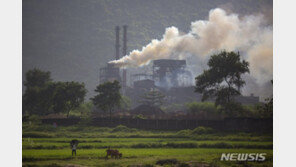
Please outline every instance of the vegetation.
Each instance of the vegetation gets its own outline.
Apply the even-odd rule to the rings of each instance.
[[[165,106],[162,106],[161,108],[162,110],[168,112],[166,113],[177,111],[182,111],[186,110],[186,106],[184,104],[180,104],[172,103]]]
[[[267,117],[272,118],[273,116],[273,97],[265,99],[265,103],[261,105],[258,105],[256,109],[259,111],[261,117]],[[273,84],[273,80],[271,80],[271,84]]]
[[[23,96],[23,113],[33,115],[33,114],[38,115],[44,115],[54,113],[67,113],[67,116],[69,116],[70,111],[76,109],[79,105],[83,103],[86,92],[84,83],[73,82],[53,82],[50,76],[50,72],[45,72],[35,68],[36,69],[30,70],[26,73],[26,79],[24,83],[26,88],[25,92]]]
[[[211,9],[218,7],[225,6],[222,4],[231,4],[231,12],[237,13],[241,16],[262,12],[269,8],[272,9],[273,1],[269,0],[209,0],[205,1],[197,0],[190,0],[185,3],[179,0],[161,1],[143,1],[135,3],[133,0],[121,1],[97,0],[99,1],[71,1],[71,5],[64,5],[67,10],[57,9],[51,5],[52,1],[44,1],[44,4],[37,1],[23,1],[24,9],[34,6],[34,10],[26,10],[28,15],[24,15],[23,29],[24,39],[24,56],[23,60],[24,64],[24,70],[33,66],[50,68],[51,72],[56,74],[61,78],[67,78],[71,76],[81,82],[88,80],[87,89],[91,92],[97,85],[98,73],[97,68],[104,66],[114,56],[109,56],[114,49],[114,43],[115,35],[114,26],[124,24],[128,25],[128,48],[127,53],[135,49],[139,50],[153,39],[161,39],[166,27],[176,26],[183,32],[188,32],[193,21],[206,19]],[[35,29],[39,29],[44,32],[41,39]],[[52,49],[52,44],[55,44],[64,49]],[[40,23],[45,20],[55,20],[44,25]],[[40,54],[33,54],[26,49],[36,50]],[[87,38],[88,42],[81,40],[73,40],[73,38]],[[69,19],[70,15],[75,15],[75,19]],[[76,28],[64,29],[70,25]],[[170,10],[163,10],[164,5]],[[267,23],[273,19],[266,19]],[[71,58],[69,58],[69,51],[71,51]],[[45,13],[42,15],[35,16],[40,13]],[[55,10],[55,15],[50,13]],[[60,19],[55,19],[58,14]],[[64,40],[58,40],[57,36]],[[70,44],[64,41],[71,41]],[[83,10],[87,12],[77,12]],[[74,8],[78,10],[70,10]],[[51,35],[56,33],[56,36]]]
[[[61,111],[63,111],[67,113],[67,118],[69,115],[70,111],[75,109],[78,107],[83,103],[85,95],[86,95],[86,91],[85,87],[83,83],[82,84],[75,82],[71,81],[73,82],[60,82],[54,83],[55,93],[54,91],[53,102],[53,109],[55,113],[57,113]]]
[[[120,107],[119,108],[124,110],[128,110],[131,109],[131,103],[132,103],[130,98],[126,96],[123,96],[122,94],[120,102]]]
[[[247,165],[254,166],[272,166],[272,150],[260,149],[198,149],[186,148],[182,149],[178,148],[174,149],[170,148],[167,149],[161,148],[145,149],[121,148],[120,150],[123,154],[123,158],[118,160],[113,159],[105,160],[104,156],[106,155],[105,149],[77,149],[77,157],[71,157],[69,149],[45,150],[46,149],[34,150],[29,149],[27,150],[23,150],[23,162],[24,166],[28,165],[49,166],[63,166],[71,164],[83,165],[92,166],[114,166],[118,167],[119,166],[146,165],[155,166],[156,162],[162,159],[176,159],[181,162],[186,163],[190,163],[197,164],[201,163],[206,164],[214,164],[221,167],[226,167],[234,165],[239,166],[247,166],[244,164],[242,164],[235,162],[218,161],[222,153],[226,152],[249,153],[260,153],[262,152],[267,153],[267,161],[259,163],[257,162],[246,162]]]
[[[52,96],[53,92],[52,88],[49,84],[53,81],[50,77],[50,72],[45,72],[35,68],[33,70],[29,70],[26,74],[25,76],[26,80],[24,81],[24,85],[26,88],[25,92],[23,96],[23,114],[48,114],[50,111],[52,107],[52,103],[50,98],[47,98]]]
[[[120,89],[121,87],[119,82],[115,80],[114,82],[108,82],[98,85],[96,89],[95,88],[95,92],[99,94],[92,98],[91,99],[95,106],[103,110],[104,111],[109,111],[109,115],[111,120],[111,115],[114,108],[120,106],[121,99],[122,97],[120,93]]]
[[[206,119],[219,119],[224,118],[228,116],[228,113],[224,112],[220,112],[220,106],[217,107],[213,102],[189,102],[191,103],[186,103],[186,109],[190,115],[191,114],[192,114],[199,117],[199,118]],[[239,108],[238,112],[236,112],[234,116],[237,117],[259,118],[272,118],[272,113],[271,111],[266,109],[269,104],[270,106],[270,103],[258,103],[260,104],[250,105],[240,105]]]
[[[97,88],[98,95],[90,102],[84,102],[84,84],[67,82],[54,82],[51,78],[49,72],[45,72],[38,69],[32,69],[26,75],[26,80],[24,84],[26,88],[23,98],[23,112],[29,114],[29,121],[23,121],[23,145],[22,149],[23,166],[74,166],[78,165],[89,166],[154,166],[158,164],[168,165],[173,163],[182,166],[201,166],[205,164],[212,166],[272,166],[272,134],[234,133],[227,133],[217,132],[207,127],[200,127],[178,131],[152,131],[129,128],[121,125],[114,128],[86,126],[94,105],[110,112],[110,119],[112,110],[116,107],[123,109],[129,109],[129,99],[123,96],[119,97],[119,89],[117,85],[114,92],[106,88],[104,96]],[[139,49],[153,38],[160,38],[165,28],[173,25],[185,31],[193,20],[204,19],[208,14],[208,10],[226,3],[222,1],[210,1],[185,3],[176,1],[167,4],[167,11],[157,1],[145,4],[134,3],[135,7],[130,11],[130,4],[122,1],[106,1],[94,2],[90,5],[81,5],[85,8],[90,7],[89,12],[83,13],[88,16],[91,12],[97,17],[86,17],[76,16],[80,20],[84,20],[86,26],[75,26],[91,32],[95,32],[102,40],[95,38],[89,38],[89,43],[98,43],[94,45],[87,45],[88,50],[96,50],[95,54],[89,54],[93,58],[85,59],[80,53],[81,47],[74,47],[62,41],[58,43],[63,46],[65,51],[72,50],[76,61],[55,61],[57,57],[49,60],[59,64],[57,66],[64,66],[66,62],[73,66],[77,65],[81,68],[73,68],[62,73],[58,68],[51,69],[56,73],[60,72],[62,77],[71,75],[81,81],[86,79],[81,78],[82,71],[88,73],[88,79],[95,81],[98,73],[89,66],[97,66],[97,62],[107,62],[108,57],[100,58],[100,61],[91,61],[98,55],[108,55],[113,46],[114,32],[113,25],[117,24],[119,16],[128,16],[127,23],[134,30],[129,32],[129,49]],[[220,99],[218,105],[225,104],[224,109],[231,108],[239,110],[240,114],[235,116],[255,116],[270,117],[270,112],[266,112],[272,110],[272,99],[257,108],[253,106],[241,106],[231,102],[225,103],[224,95],[234,95],[240,82],[231,84],[232,89],[227,89],[227,83],[223,81],[218,84],[221,92],[216,94]],[[46,125],[41,124],[39,117],[52,113],[60,113],[69,116],[82,116],[82,120],[78,125],[65,127]],[[219,161],[221,154],[226,152],[259,153],[267,153],[267,160],[263,162],[223,162]],[[251,1],[232,1],[233,9],[242,13],[253,13],[263,8],[261,4],[271,3],[267,0],[250,2]],[[215,113],[219,108],[214,107],[213,103],[200,103],[194,102],[186,104],[190,113]],[[104,160],[105,150],[109,146],[120,150],[123,154],[123,158],[118,160]],[[67,54],[53,52],[37,45],[45,42],[32,42],[37,44],[35,50],[39,48],[47,53],[58,56],[59,60],[68,60]],[[76,137],[80,143],[77,152],[78,157],[72,157],[69,142]],[[145,101],[154,106],[161,106],[163,101],[162,96],[149,96]],[[66,34],[60,29],[64,26],[55,26],[51,30],[58,31],[49,34]],[[69,15],[69,10],[56,10],[61,17]],[[52,10],[44,4],[35,8],[47,12]],[[26,57],[25,61],[49,63],[46,61],[31,61],[37,57]],[[184,105],[171,105],[171,108],[183,110]],[[52,19],[57,21],[57,25],[66,25],[62,19]],[[100,17],[98,23],[86,19],[88,18],[96,18]],[[81,3],[74,3],[74,7],[80,7]],[[47,40],[53,38],[34,38],[40,40]],[[75,28],[75,33],[71,30],[70,34],[77,34]],[[94,86],[94,82],[90,82],[90,87]],[[114,98],[108,99],[111,93]],[[136,117],[143,119],[142,114]],[[36,11],[30,10],[34,16]],[[76,42],[75,46],[83,46]],[[36,29],[25,25],[31,30]],[[72,26],[71,19],[67,19]],[[98,50],[97,46],[104,46]],[[139,9],[139,5],[145,7]],[[98,27],[96,28],[84,28],[86,27]],[[113,103],[107,106],[107,102]],[[78,20],[74,19],[75,25]],[[63,97],[62,93],[68,95]],[[23,7],[28,7],[28,3]],[[232,80],[228,77],[227,81]]]
[[[196,84],[195,91],[201,93],[202,93],[202,101],[206,100],[210,98],[215,98],[215,105],[220,106],[223,111],[227,112],[229,116],[233,116],[235,111],[240,110],[240,104],[235,102],[234,99],[235,96],[240,95],[240,89],[245,83],[241,76],[243,74],[249,72],[249,63],[243,60],[241,61],[239,53],[229,52],[223,51],[218,54],[213,54],[208,62],[209,69],[204,71],[202,74],[196,77]]]
[[[79,105],[79,107],[78,107],[71,112],[72,113],[78,115],[83,118],[86,117],[90,117],[92,111],[94,106],[93,105],[92,101],[88,101],[90,102],[85,102]]]
[[[80,125],[67,127],[56,127],[49,125],[42,125],[23,123],[23,166],[29,166],[31,165],[44,166],[48,165],[63,166],[71,164],[93,166],[98,166],[98,164],[105,166],[111,166],[146,165],[154,166],[159,161],[164,161],[167,159],[176,159],[178,164],[185,163],[196,163],[215,164],[219,166],[243,165],[234,163],[217,161],[223,152],[241,152],[246,153],[251,152],[260,153],[262,152],[267,153],[267,161],[259,163],[253,162],[247,162],[253,166],[272,166],[272,135],[255,134],[245,133],[219,133],[214,131],[210,128],[205,127],[201,127],[191,130],[183,130],[178,132],[170,131],[149,131],[130,128],[123,126],[119,126],[112,128],[84,126]],[[105,161],[104,157],[106,154],[105,150],[109,147],[117,149],[123,153],[123,158],[118,160],[113,159]],[[79,144],[76,157],[72,157],[69,142],[73,139],[79,140]]]
[[[189,103],[186,103],[187,111],[188,109],[189,113],[194,114],[203,114],[207,115],[209,114],[213,114],[217,113],[217,109],[214,103],[210,102],[193,102]]]
[[[84,102],[86,91],[83,83],[71,82],[54,82],[50,77],[50,73],[35,69],[28,72],[25,80],[26,91],[24,95],[24,109],[29,115],[28,119],[23,122],[23,139],[22,143],[23,155],[23,166],[63,166],[68,165],[107,166],[125,166],[140,165],[144,166],[169,165],[185,166],[206,164],[212,166],[272,166],[273,150],[272,134],[240,133],[231,133],[219,132],[211,128],[199,126],[194,129],[188,129],[177,131],[143,130],[128,127],[121,125],[112,128],[90,126],[91,114],[94,106],[110,113],[110,120],[112,111],[115,107],[124,110],[128,110],[130,106],[130,99],[120,94],[120,86],[118,81],[108,82],[97,86],[96,90],[97,94],[90,102]],[[248,71],[248,63],[239,60],[239,54],[223,52],[221,54],[212,56],[209,62],[210,69],[196,78],[196,91],[203,92],[203,99],[216,97],[215,104],[211,102],[192,102],[185,105],[190,114],[204,114],[207,119],[209,115],[226,114],[217,111],[225,111],[227,115],[234,115],[233,111],[241,111],[234,116],[253,117],[261,116],[270,117],[267,113],[272,113],[272,99],[268,99],[267,103],[256,106],[243,106],[234,102],[233,97],[240,94],[239,89],[244,83],[240,75]],[[81,121],[75,126],[62,127],[57,125],[41,125],[40,116],[52,113],[61,113],[69,116],[69,114],[81,116]],[[260,163],[252,162],[239,163],[235,162],[219,161],[221,154],[226,152],[259,153],[267,153],[266,161]],[[143,98],[142,103],[150,106],[159,107],[163,104],[164,95],[157,91],[149,91]],[[104,160],[106,148],[117,148],[123,155],[122,159]],[[72,157],[69,142],[74,139],[80,140],[76,157]],[[185,107],[177,103],[171,107],[176,109]],[[146,119],[141,115],[137,115],[138,119]],[[233,72],[229,67],[238,69]],[[226,66],[227,62],[233,62]]]
[[[160,92],[156,90],[153,90],[146,92],[140,101],[140,103],[141,103],[145,105],[157,107],[160,107],[163,103],[165,96]]]

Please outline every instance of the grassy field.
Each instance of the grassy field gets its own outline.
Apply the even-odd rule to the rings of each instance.
[[[242,133],[233,134],[211,133],[196,134],[194,131],[168,132],[152,131],[145,131],[134,129],[130,129],[122,126],[114,128],[84,127],[60,127],[52,129],[50,126],[38,125],[23,125],[23,166],[69,166],[73,165],[90,166],[156,166],[157,161],[167,159],[177,159],[179,166],[202,166],[202,164],[206,164],[210,166],[272,166],[272,135],[265,135]],[[221,153],[267,153],[267,159],[263,162],[238,162],[220,161]],[[113,159],[105,160],[106,150],[107,146],[118,150],[123,153],[122,159]],[[69,142],[73,139],[79,139],[79,143],[76,157],[72,157]]]

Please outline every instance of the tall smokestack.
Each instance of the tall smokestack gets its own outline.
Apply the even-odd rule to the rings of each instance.
[[[123,28],[123,52],[122,56],[126,56],[127,54],[127,25],[124,25]],[[127,81],[126,80],[126,69],[123,69],[123,86],[125,89]]]
[[[120,27],[118,26],[117,25],[115,29],[116,33],[116,39],[115,48],[116,52],[115,54],[115,58],[117,61],[120,57],[119,54],[120,56],[119,52],[120,48],[119,39]]]

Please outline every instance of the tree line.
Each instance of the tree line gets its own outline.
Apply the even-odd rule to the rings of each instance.
[[[242,77],[242,75],[249,72],[249,63],[241,58],[239,53],[223,51],[217,54],[213,54],[208,61],[208,69],[204,70],[203,73],[195,78],[195,92],[202,93],[202,102],[213,98],[215,101],[215,107],[221,112],[225,113],[229,116],[236,116],[237,112],[243,110],[242,104],[235,101],[235,97],[241,94],[240,89],[246,84]],[[78,107],[83,103],[87,92],[84,83],[74,82],[56,82],[51,79],[50,72],[45,72],[35,68],[26,72],[26,78],[24,85],[26,88],[23,98],[23,112],[29,114],[46,115],[52,113],[65,113],[68,118],[70,111]],[[108,112],[111,120],[112,113],[115,108],[119,108],[123,106],[129,106],[130,100],[126,97],[121,95],[120,91],[121,87],[119,82],[115,80],[98,85],[95,90],[96,95],[90,99],[95,106],[103,111]],[[150,91],[146,92],[140,101],[143,104],[156,107],[160,107],[163,103],[165,96],[155,89]],[[263,115],[272,116],[273,106],[273,98],[268,98],[266,102],[258,107],[258,111],[262,113]]]
[[[32,114],[41,115],[45,115],[55,113],[66,113],[68,118],[70,111],[78,107],[82,103],[84,102],[84,99],[87,92],[84,83],[74,82],[75,81],[67,82],[60,82],[62,81],[57,82],[53,81],[50,75],[50,72],[44,72],[39,69],[35,68],[30,70],[26,73],[24,85],[26,88],[25,92],[23,96],[23,114],[27,114],[34,115]]]

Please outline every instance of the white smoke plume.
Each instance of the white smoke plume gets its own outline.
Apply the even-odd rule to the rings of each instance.
[[[273,69],[273,31],[271,26],[264,25],[264,19],[263,15],[252,15],[241,17],[236,14],[227,14],[223,9],[218,8],[210,10],[208,20],[199,20],[191,23],[191,30],[187,33],[182,33],[175,27],[171,27],[167,28],[161,40],[153,40],[140,51],[138,50],[134,50],[127,55],[118,60],[114,60],[108,63],[112,63],[119,67],[137,67],[149,64],[150,60],[163,59],[186,59],[192,56],[197,60],[203,61],[209,58],[211,54],[222,50],[231,51],[240,51],[240,52],[244,59],[250,62],[250,66],[251,76],[255,79],[257,83],[264,83],[268,80],[272,79]],[[196,63],[197,66],[199,62],[188,62],[188,64]]]

